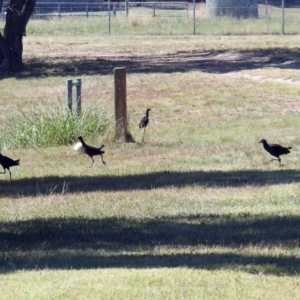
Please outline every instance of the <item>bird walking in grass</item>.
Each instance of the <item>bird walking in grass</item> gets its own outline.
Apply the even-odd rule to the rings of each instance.
[[[19,165],[20,159],[14,160],[10,158],[5,156],[0,153],[0,164],[2,165],[4,172],[0,173],[1,174],[5,174],[6,172],[6,168],[9,171],[10,175],[10,181],[11,179],[11,174],[10,167],[17,166]]]
[[[92,163],[90,167],[92,167],[92,166],[94,162],[93,156],[100,155],[103,164],[106,165],[106,164],[103,158],[103,154],[106,152],[102,150],[104,146],[103,144],[100,148],[97,148],[86,144],[83,139],[82,136],[78,136],[77,139],[81,142],[82,146],[82,148],[83,152],[87,154],[92,160]]]
[[[143,136],[142,141],[142,145],[144,141],[145,132],[146,128],[149,123],[149,112],[152,110],[149,108],[147,108],[146,113],[142,118],[139,123],[139,127],[140,129],[144,128]]]
[[[268,153],[277,158],[278,159],[272,159],[269,161],[267,162],[270,162],[274,160],[278,160],[279,164],[280,167],[281,165],[281,160],[280,156],[286,154],[290,153],[290,149],[292,149],[292,147],[284,147],[278,144],[268,144],[266,140],[264,139],[263,139],[258,143],[262,143],[264,148]]]

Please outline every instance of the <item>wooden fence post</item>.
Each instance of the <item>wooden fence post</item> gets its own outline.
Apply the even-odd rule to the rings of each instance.
[[[76,86],[76,116],[79,117],[81,116],[81,88],[82,82],[80,78],[77,78],[77,79],[73,81],[72,79],[67,80],[67,85],[66,83],[67,88],[66,105],[68,110],[72,113],[72,98],[73,98],[72,94],[72,90],[73,86]]]
[[[116,140],[120,140],[123,136],[126,141],[127,125],[127,111],[126,88],[126,68],[122,67],[119,67],[114,69],[115,91],[115,106],[116,128]]]
[[[68,79],[70,80],[67,80],[67,96],[66,101],[67,107],[70,112],[72,112],[72,89],[73,83],[72,79]]]
[[[82,83],[80,78],[77,78],[76,81],[76,113],[77,117],[80,117],[81,115],[81,85]]]

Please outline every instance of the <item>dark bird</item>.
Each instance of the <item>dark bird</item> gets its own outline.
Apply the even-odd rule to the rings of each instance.
[[[16,160],[12,160],[11,158],[5,156],[0,153],[0,164],[2,165],[4,172],[0,173],[1,174],[5,174],[6,172],[6,168],[9,171],[10,175],[10,181],[11,179],[11,174],[10,167],[17,166],[19,165],[20,159]]]
[[[83,139],[82,136],[78,136],[77,139],[81,142],[82,146],[82,148],[83,152],[87,154],[92,160],[92,163],[90,167],[92,167],[92,166],[94,162],[93,156],[100,155],[101,157],[102,162],[104,165],[106,164],[103,159],[103,154],[106,152],[101,149],[105,146],[103,145],[99,148],[94,147],[86,144]]]
[[[144,141],[144,137],[146,128],[149,123],[149,111],[151,111],[151,109],[149,108],[147,108],[146,113],[142,118],[139,123],[139,127],[140,129],[144,128],[143,138],[142,139],[142,144]]]
[[[263,139],[258,143],[262,143],[265,150],[271,154],[273,156],[277,158],[278,159],[271,159],[270,162],[274,160],[278,160],[279,161],[279,165],[281,165],[281,159],[280,157],[281,155],[290,153],[290,150],[288,150],[293,148],[291,147],[284,147],[280,145],[276,144],[268,144],[266,140],[264,139]]]

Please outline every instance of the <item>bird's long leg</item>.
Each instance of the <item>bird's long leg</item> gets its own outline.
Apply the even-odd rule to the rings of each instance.
[[[276,159],[273,159],[265,161],[265,164],[271,163],[273,160],[278,160]]]
[[[281,160],[279,156],[277,159],[272,159],[266,162],[266,163],[270,162],[269,163],[273,161],[278,161],[279,163],[279,167],[281,164]]]
[[[141,144],[145,143],[144,142],[144,140],[146,128],[145,126],[144,129],[143,136]]]
[[[8,170],[10,174],[10,181],[11,179],[11,172],[9,168]]]
[[[94,162],[94,160],[92,156],[91,155],[92,163],[90,166],[91,168]]]
[[[102,160],[102,162],[105,166],[106,164],[104,160],[102,155],[100,155]]]
[[[3,170],[5,171],[0,173],[1,174],[6,174],[6,170],[4,168]]]

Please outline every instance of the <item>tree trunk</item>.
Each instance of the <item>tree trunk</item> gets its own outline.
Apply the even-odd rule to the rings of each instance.
[[[34,8],[35,4],[35,0],[9,0],[6,15],[6,21],[3,36],[0,32],[0,70],[7,71],[13,69],[19,69],[22,65],[23,41],[22,43],[23,36],[26,36],[26,27]],[[0,0],[0,11],[1,11],[3,0]]]

